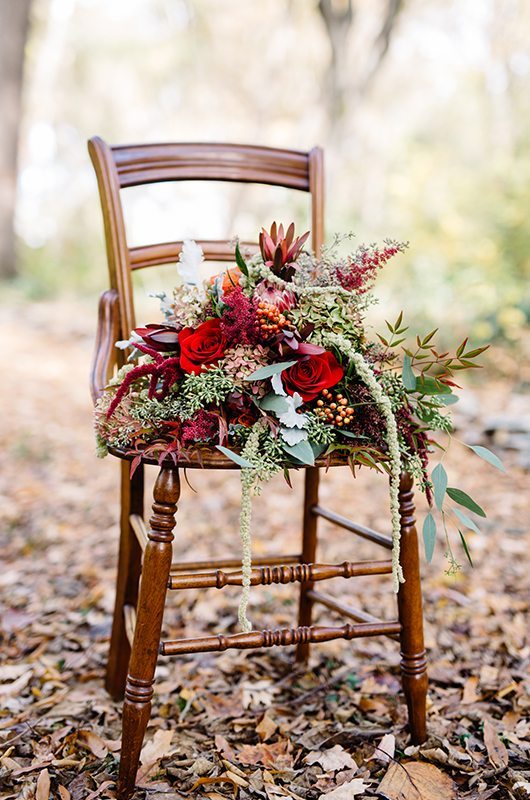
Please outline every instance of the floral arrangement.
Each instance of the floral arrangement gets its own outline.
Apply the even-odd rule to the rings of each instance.
[[[451,354],[437,350],[434,330],[408,346],[403,314],[373,339],[368,338],[364,314],[374,298],[370,290],[380,269],[407,246],[389,239],[381,246],[360,246],[346,256],[338,256],[340,239],[317,255],[303,249],[309,234],[296,238],[293,224],[286,230],[274,223],[268,233],[264,228],[259,237],[259,253],[252,255],[235,246],[234,266],[206,282],[198,279],[203,253],[191,239],[184,243],[178,266],[181,281],[171,296],[159,295],[165,322],[136,328],[128,340],[117,345],[131,350],[128,361],[111,381],[96,406],[96,429],[100,455],[105,455],[108,447],[122,450],[133,459],[133,469],[144,456],[183,461],[214,446],[241,467],[242,496],[240,526],[243,545],[243,595],[238,615],[244,631],[251,629],[246,614],[250,582],[251,554],[250,540],[251,498],[274,473],[304,466],[339,454],[353,469],[364,466],[389,473],[393,549],[393,579],[396,592],[403,577],[399,561],[400,526],[398,492],[401,471],[411,472],[431,507],[423,526],[427,558],[432,557],[436,535],[435,513],[437,508],[446,537],[450,570],[459,569],[447,532],[449,512],[454,516],[466,556],[471,560],[463,531],[478,527],[460,508],[485,516],[483,509],[462,490],[448,486],[447,474],[441,462],[429,473],[429,456],[434,446],[443,447],[432,433],[451,434],[450,406],[456,401],[454,376],[457,371],[478,367],[475,359],[487,348],[470,348],[466,340]],[[477,445],[474,452],[502,470],[496,455]]]

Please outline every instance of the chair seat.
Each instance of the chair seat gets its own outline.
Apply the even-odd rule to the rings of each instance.
[[[174,461],[170,456],[163,460],[164,465],[169,466],[173,465],[180,468],[197,468],[231,470],[239,470],[240,466],[214,447],[204,445],[182,451],[182,455]],[[339,466],[347,466],[349,457],[345,454],[335,452],[327,456],[321,456],[315,459],[315,466],[325,468]],[[108,447],[109,453],[118,458],[131,461],[135,458],[135,455],[120,448],[114,447]],[[160,466],[161,462],[154,456],[145,455],[141,457],[143,463]],[[297,468],[291,463],[285,463],[289,469],[304,469],[308,466],[301,464]]]

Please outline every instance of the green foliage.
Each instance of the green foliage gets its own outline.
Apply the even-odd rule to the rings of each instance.
[[[430,562],[433,556],[435,546],[437,529],[435,520],[431,513],[428,513],[424,519],[423,528],[423,537],[425,549],[425,553],[427,561]]]
[[[441,510],[445,496],[448,482],[448,478],[447,473],[442,464],[438,464],[433,470],[431,478],[434,491],[434,497],[437,508]]]
[[[174,413],[182,418],[190,417],[196,411],[211,404],[220,405],[229,393],[234,390],[234,383],[225,373],[221,367],[212,367],[196,375],[191,374],[187,376],[182,385],[178,390],[178,395],[173,397],[172,404]]]
[[[452,487],[448,487],[446,490],[449,497],[457,503],[462,506],[482,517],[486,517],[486,514],[482,508],[466,493],[462,490]]]
[[[507,471],[506,470],[503,463],[497,455],[493,453],[487,448],[483,446],[475,445],[468,445],[468,447],[476,453],[480,457],[488,463],[503,472]]]

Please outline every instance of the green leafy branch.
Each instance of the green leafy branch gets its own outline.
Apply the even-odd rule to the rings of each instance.
[[[447,553],[450,563],[450,573],[458,570],[459,566],[453,554],[447,528],[447,516],[450,511],[457,519],[457,528],[461,544],[467,559],[473,568],[473,563],[467,541],[463,531],[470,530],[476,533],[481,533],[480,529],[474,520],[461,510],[463,508],[482,518],[486,518],[486,514],[483,508],[468,494],[459,488],[448,486],[448,476],[443,464],[439,463],[433,470],[431,476],[434,498],[434,507],[439,511],[447,545]],[[435,548],[437,536],[437,525],[433,509],[424,518],[422,531],[426,556],[428,563],[432,560]],[[506,471],[502,462],[496,454],[492,453],[489,449],[479,445],[465,445],[492,466],[501,471]],[[448,497],[456,505],[446,508],[445,504]]]
[[[451,395],[451,387],[457,386],[451,379],[455,372],[468,369],[477,369],[481,366],[475,361],[490,345],[475,348],[468,347],[468,336],[464,339],[452,355],[449,351],[439,352],[434,339],[439,329],[435,328],[423,337],[417,335],[415,349],[405,346],[401,346],[404,353],[402,372],[403,383],[406,390],[421,395]],[[387,357],[389,351],[406,341],[409,328],[403,324],[403,312],[400,312],[395,322],[385,321],[390,336],[377,335],[379,339],[386,349],[383,354],[383,360]],[[396,365],[392,365],[390,369],[396,369]],[[455,401],[449,401],[444,404],[450,404]]]

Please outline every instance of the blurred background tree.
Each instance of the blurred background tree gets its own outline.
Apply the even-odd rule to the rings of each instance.
[[[24,54],[29,25],[29,12],[31,0],[21,0],[17,3],[10,0],[0,0],[0,107],[2,111],[2,123],[0,127],[0,278],[10,278],[16,274],[16,261],[14,227],[16,193],[18,144],[21,115],[21,104],[23,77]]]
[[[497,336],[521,346],[530,314],[530,232],[525,213],[530,201],[530,151],[527,132],[530,121],[530,5],[524,0],[283,0],[272,3],[218,0],[33,0],[25,70],[24,103],[20,132],[16,229],[20,243],[17,285],[37,298],[65,290],[92,295],[105,285],[105,257],[95,183],[86,153],[85,140],[96,132],[111,142],[170,140],[228,140],[307,149],[318,142],[326,148],[328,179],[327,231],[355,231],[361,241],[391,236],[412,241],[406,256],[383,276],[380,285],[381,309],[389,316],[406,304],[425,324],[450,322],[456,336],[463,329],[479,340]],[[270,190],[183,186],[127,190],[128,224],[135,241],[174,239],[185,235],[248,236],[273,215],[303,219],[304,197],[297,198],[293,212],[284,197]],[[0,0],[0,10],[17,5],[18,13],[30,4]]]

